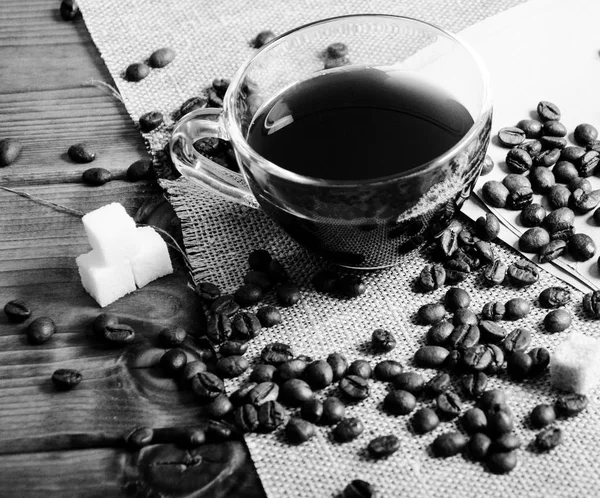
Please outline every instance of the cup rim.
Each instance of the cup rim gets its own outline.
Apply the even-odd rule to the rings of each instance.
[[[386,176],[362,180],[333,180],[299,174],[286,169],[270,161],[255,151],[249,144],[237,124],[226,131],[235,148],[241,149],[246,156],[259,163],[266,172],[299,184],[316,186],[337,187],[346,187],[384,184],[392,180],[409,179],[435,169],[447,163],[450,158],[456,155],[458,151],[473,140],[485,125],[492,110],[492,96],[489,72],[478,53],[466,42],[459,36],[431,23],[410,17],[390,14],[363,13],[335,16],[322,19],[304,24],[289,30],[278,36],[262,47],[237,70],[233,77],[223,100],[224,119],[229,122],[236,121],[229,118],[231,112],[234,107],[234,96],[238,91],[244,79],[247,69],[265,52],[280,44],[290,35],[302,30],[315,26],[337,22],[349,19],[372,18],[384,18],[405,21],[432,28],[460,45],[473,59],[479,71],[483,88],[483,100],[479,114],[474,120],[473,124],[464,136],[451,148],[427,162],[414,167],[408,170]]]

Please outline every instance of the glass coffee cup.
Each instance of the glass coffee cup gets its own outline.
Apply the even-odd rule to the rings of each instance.
[[[176,125],[170,143],[171,159],[183,176],[233,202],[261,209],[303,246],[335,264],[356,269],[379,269],[399,264],[409,253],[438,235],[447,227],[471,191],[481,169],[490,138],[492,103],[488,75],[477,54],[456,36],[423,21],[391,15],[352,15],[322,20],[294,29],[265,45],[235,73],[224,97],[222,109],[201,109],[184,116]],[[200,154],[193,146],[197,140],[214,136],[231,142],[241,172],[228,170]]]

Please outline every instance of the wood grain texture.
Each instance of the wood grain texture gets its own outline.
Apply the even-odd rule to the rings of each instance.
[[[57,323],[57,333],[43,346],[31,346],[24,335],[29,321],[16,325],[0,312],[0,497],[152,496],[168,479],[189,486],[177,496],[265,496],[243,441],[209,444],[182,457],[169,445],[155,445],[137,453],[122,447],[123,434],[134,426],[175,427],[202,424],[202,410],[192,393],[153,364],[140,366],[137,354],[144,349],[160,353],[156,337],[162,328],[175,324],[186,328],[193,336],[203,327],[203,313],[189,284],[189,276],[176,250],[171,252],[176,268],[175,274],[158,280],[101,310],[80,284],[74,257],[90,250],[80,218],[0,188],[0,306],[13,298],[27,301],[35,317],[49,316]],[[180,240],[178,221],[155,181],[126,182],[125,171],[132,162],[148,156],[144,141],[121,102],[103,87],[89,85],[94,81],[114,84],[80,17],[72,23],[61,20],[59,13],[60,0],[3,0],[0,5],[0,136],[16,138],[23,143],[23,152],[14,164],[0,169],[0,186],[26,193],[46,203],[57,203],[81,214],[118,200],[137,221],[162,228]],[[92,333],[91,322],[102,311],[110,311],[136,330],[136,344],[122,350],[109,347]],[[50,379],[53,371],[66,366],[82,371],[84,380],[71,392],[57,392]],[[100,188],[82,185],[81,174],[90,166],[106,167],[117,178]],[[85,141],[99,154],[91,166],[73,163],[66,154],[70,145]],[[160,461],[165,454],[184,459],[194,454],[190,463],[173,466]],[[185,350],[194,358],[194,342]]]

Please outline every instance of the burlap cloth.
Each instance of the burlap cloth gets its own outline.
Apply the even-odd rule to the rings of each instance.
[[[230,76],[253,51],[248,42],[260,31],[268,28],[277,33],[316,19],[347,13],[381,12],[417,17],[456,32],[474,23],[522,2],[518,0],[349,0],[337,2],[291,0],[202,2],[191,0],[78,0],[87,26],[108,67],[135,123],[143,113],[157,109],[170,117],[183,101],[197,94],[217,76]],[[347,415],[359,417],[365,424],[365,433],[353,442],[341,445],[331,441],[330,428],[320,427],[314,440],[297,448],[287,444],[280,433],[247,436],[247,443],[268,497],[316,497],[337,495],[351,479],[362,478],[374,484],[380,496],[455,497],[572,497],[597,496],[600,483],[600,464],[597,459],[600,440],[598,390],[591,394],[589,409],[577,418],[559,422],[565,433],[565,443],[549,454],[539,455],[521,448],[518,467],[507,476],[494,476],[481,465],[460,456],[444,459],[432,458],[428,446],[437,435],[460,426],[457,422],[443,422],[435,432],[419,437],[410,432],[408,416],[390,416],[380,409],[387,387],[383,382],[373,382],[372,396],[362,403],[347,407]],[[397,268],[365,275],[368,292],[358,299],[346,301],[320,296],[310,289],[309,279],[323,264],[289,239],[261,213],[217,199],[184,180],[160,180],[182,223],[185,246],[199,279],[209,279],[229,291],[235,290],[247,268],[247,254],[254,248],[267,248],[285,264],[294,280],[302,285],[303,297],[301,304],[283,310],[284,324],[263,332],[251,345],[247,357],[255,359],[265,344],[274,341],[288,342],[298,352],[320,359],[337,350],[351,359],[366,358],[374,365],[382,359],[367,346],[373,329],[383,327],[395,333],[399,346],[384,357],[399,360],[412,370],[411,357],[423,340],[426,327],[413,324],[418,306],[441,298],[444,288],[428,295],[413,293],[412,284],[427,259],[418,254]],[[537,403],[552,402],[555,396],[546,378],[516,384],[503,376],[491,378],[491,386],[505,388],[516,419],[516,432],[527,445],[536,433],[527,425],[527,415]],[[534,302],[542,289],[561,282],[544,272],[539,283],[520,292],[508,287],[482,288],[474,275],[463,284],[472,296],[472,309],[479,311],[486,301],[503,301],[521,294]],[[175,61],[165,69],[155,71],[140,83],[129,83],[122,78],[125,68],[132,62],[146,59],[153,50],[168,45],[178,52]],[[533,346],[545,346],[552,351],[568,333],[547,334],[541,323],[545,313],[536,303],[528,317],[518,324],[534,329]],[[373,461],[365,457],[365,448],[372,437],[393,433],[401,439],[401,449],[387,460]],[[572,328],[597,336],[600,326],[581,315],[581,295],[577,292],[569,308],[574,317]],[[171,118],[165,127],[148,137],[148,148],[156,154],[167,140]],[[496,249],[500,258],[509,263],[521,257],[499,244]],[[431,402],[419,401],[420,407]],[[427,378],[434,372],[424,371]]]

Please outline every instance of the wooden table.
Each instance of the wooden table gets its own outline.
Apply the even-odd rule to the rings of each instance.
[[[136,359],[131,349],[108,349],[91,331],[91,322],[102,310],[81,286],[75,262],[76,256],[89,250],[80,217],[5,190],[0,190],[0,306],[13,299],[25,300],[34,312],[30,320],[21,324],[11,323],[0,311],[0,496],[132,496],[164,496],[166,488],[160,488],[163,479],[187,489],[181,496],[265,496],[243,441],[207,444],[192,454],[167,445],[135,452],[121,446],[123,433],[135,426],[164,427],[194,426],[202,423],[202,413],[193,397],[155,367],[134,368]],[[148,157],[143,139],[122,104],[103,87],[89,85],[94,80],[114,84],[81,18],[66,23],[59,15],[60,0],[5,0],[0,3],[0,138],[13,137],[23,142],[24,150],[16,163],[0,169],[0,185],[84,213],[118,200],[137,221],[160,227],[179,237],[177,219],[154,181],[131,183],[124,179],[126,168],[137,159]],[[135,329],[141,343],[155,346],[158,332],[166,326],[181,325],[194,332],[203,319],[181,260],[173,253],[176,271],[105,308]],[[99,154],[93,165],[111,170],[116,178],[102,187],[82,185],[81,173],[90,166],[73,163],[65,153],[71,144],[87,141]],[[32,318],[51,316],[59,332],[45,345],[31,346],[23,332]],[[58,392],[50,381],[52,373],[60,367],[77,368],[83,373],[83,381],[74,391]]]

